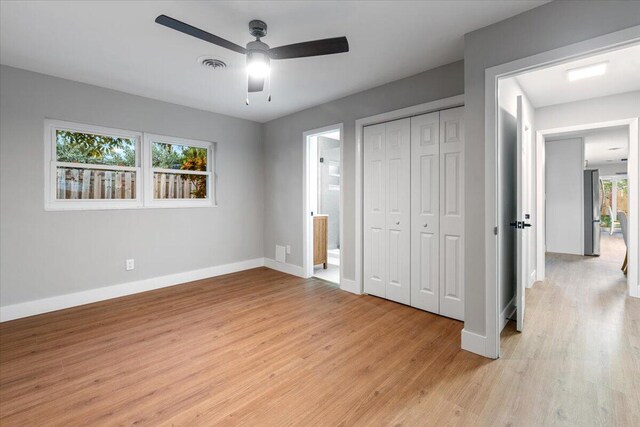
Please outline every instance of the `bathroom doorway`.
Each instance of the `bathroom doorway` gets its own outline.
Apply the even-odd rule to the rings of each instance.
[[[341,277],[341,248],[342,234],[341,230],[342,202],[341,180],[342,170],[342,125],[337,125],[305,133],[306,163],[305,208],[305,234],[306,240],[305,271],[306,275],[316,277],[330,282],[339,285]]]

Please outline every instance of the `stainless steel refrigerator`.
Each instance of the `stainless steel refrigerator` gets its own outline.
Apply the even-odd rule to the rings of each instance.
[[[585,241],[584,246],[585,255],[592,256],[600,256],[600,228],[602,196],[602,186],[599,175],[599,170],[584,170],[584,225],[585,229],[584,236]]]

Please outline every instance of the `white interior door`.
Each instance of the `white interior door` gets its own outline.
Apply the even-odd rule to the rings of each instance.
[[[439,224],[440,215],[439,182],[440,145],[439,112],[435,112],[411,118],[411,305],[430,312],[439,313],[439,241],[440,237]]]
[[[523,103],[522,96],[517,96],[517,136],[516,159],[516,221],[518,225],[516,229],[516,297],[517,319],[517,330],[522,331],[524,327],[525,303],[525,289],[527,282],[527,241],[526,237],[530,228],[526,225],[530,222],[526,216],[527,212],[526,189],[526,174],[527,156],[525,140],[525,133],[527,130],[525,127],[523,113]]]
[[[385,298],[386,294],[387,267],[386,256],[386,142],[386,124],[376,125],[364,127],[364,205],[363,209],[364,215],[364,238],[363,246],[364,254],[363,273],[365,293]]]
[[[410,255],[410,139],[410,119],[408,118],[386,123],[386,150],[387,170],[386,174],[387,206],[386,218],[387,222],[387,267],[386,298],[395,301],[409,305],[411,293],[410,284],[410,268],[411,264]]]
[[[440,314],[460,320],[464,320],[464,171],[464,106],[440,111],[440,271]]]

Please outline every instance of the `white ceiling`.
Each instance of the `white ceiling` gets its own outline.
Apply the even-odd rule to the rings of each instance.
[[[463,58],[463,35],[545,3],[541,1],[326,1],[309,2],[269,1],[234,2],[178,1],[47,1],[1,1],[0,6],[0,63],[161,100],[262,122],[446,64]],[[247,28],[249,20],[256,18],[268,22],[268,35],[262,40],[272,47],[304,41],[346,35],[352,50],[346,54],[292,60],[272,61],[272,103],[260,97],[245,106],[246,84],[243,56],[155,24],[154,19],[160,14],[165,14],[242,45],[252,40]],[[212,71],[197,64],[197,57],[211,55],[227,62],[231,67],[222,71]]]
[[[630,47],[566,63],[517,76],[517,80],[531,102],[535,108],[633,91],[640,90],[640,44]],[[574,68],[608,61],[607,71],[604,75],[571,82],[567,80],[566,71]]]
[[[549,135],[545,140],[550,141],[572,138],[583,138],[585,145],[585,159],[590,167],[623,163],[623,159],[627,159],[629,154],[629,130],[628,126],[616,126],[614,127],[603,128],[586,131],[578,131]]]

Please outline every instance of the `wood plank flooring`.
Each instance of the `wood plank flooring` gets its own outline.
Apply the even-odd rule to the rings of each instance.
[[[605,239],[602,258],[549,256],[547,281],[527,290],[526,332],[518,334],[510,323],[502,336],[503,357],[495,362],[459,349],[462,323],[373,297],[348,294],[318,279],[302,279],[262,268],[0,324],[0,422],[1,426],[156,425],[475,425],[624,425],[640,426],[640,301],[625,297],[625,279],[620,272],[620,241]]]

